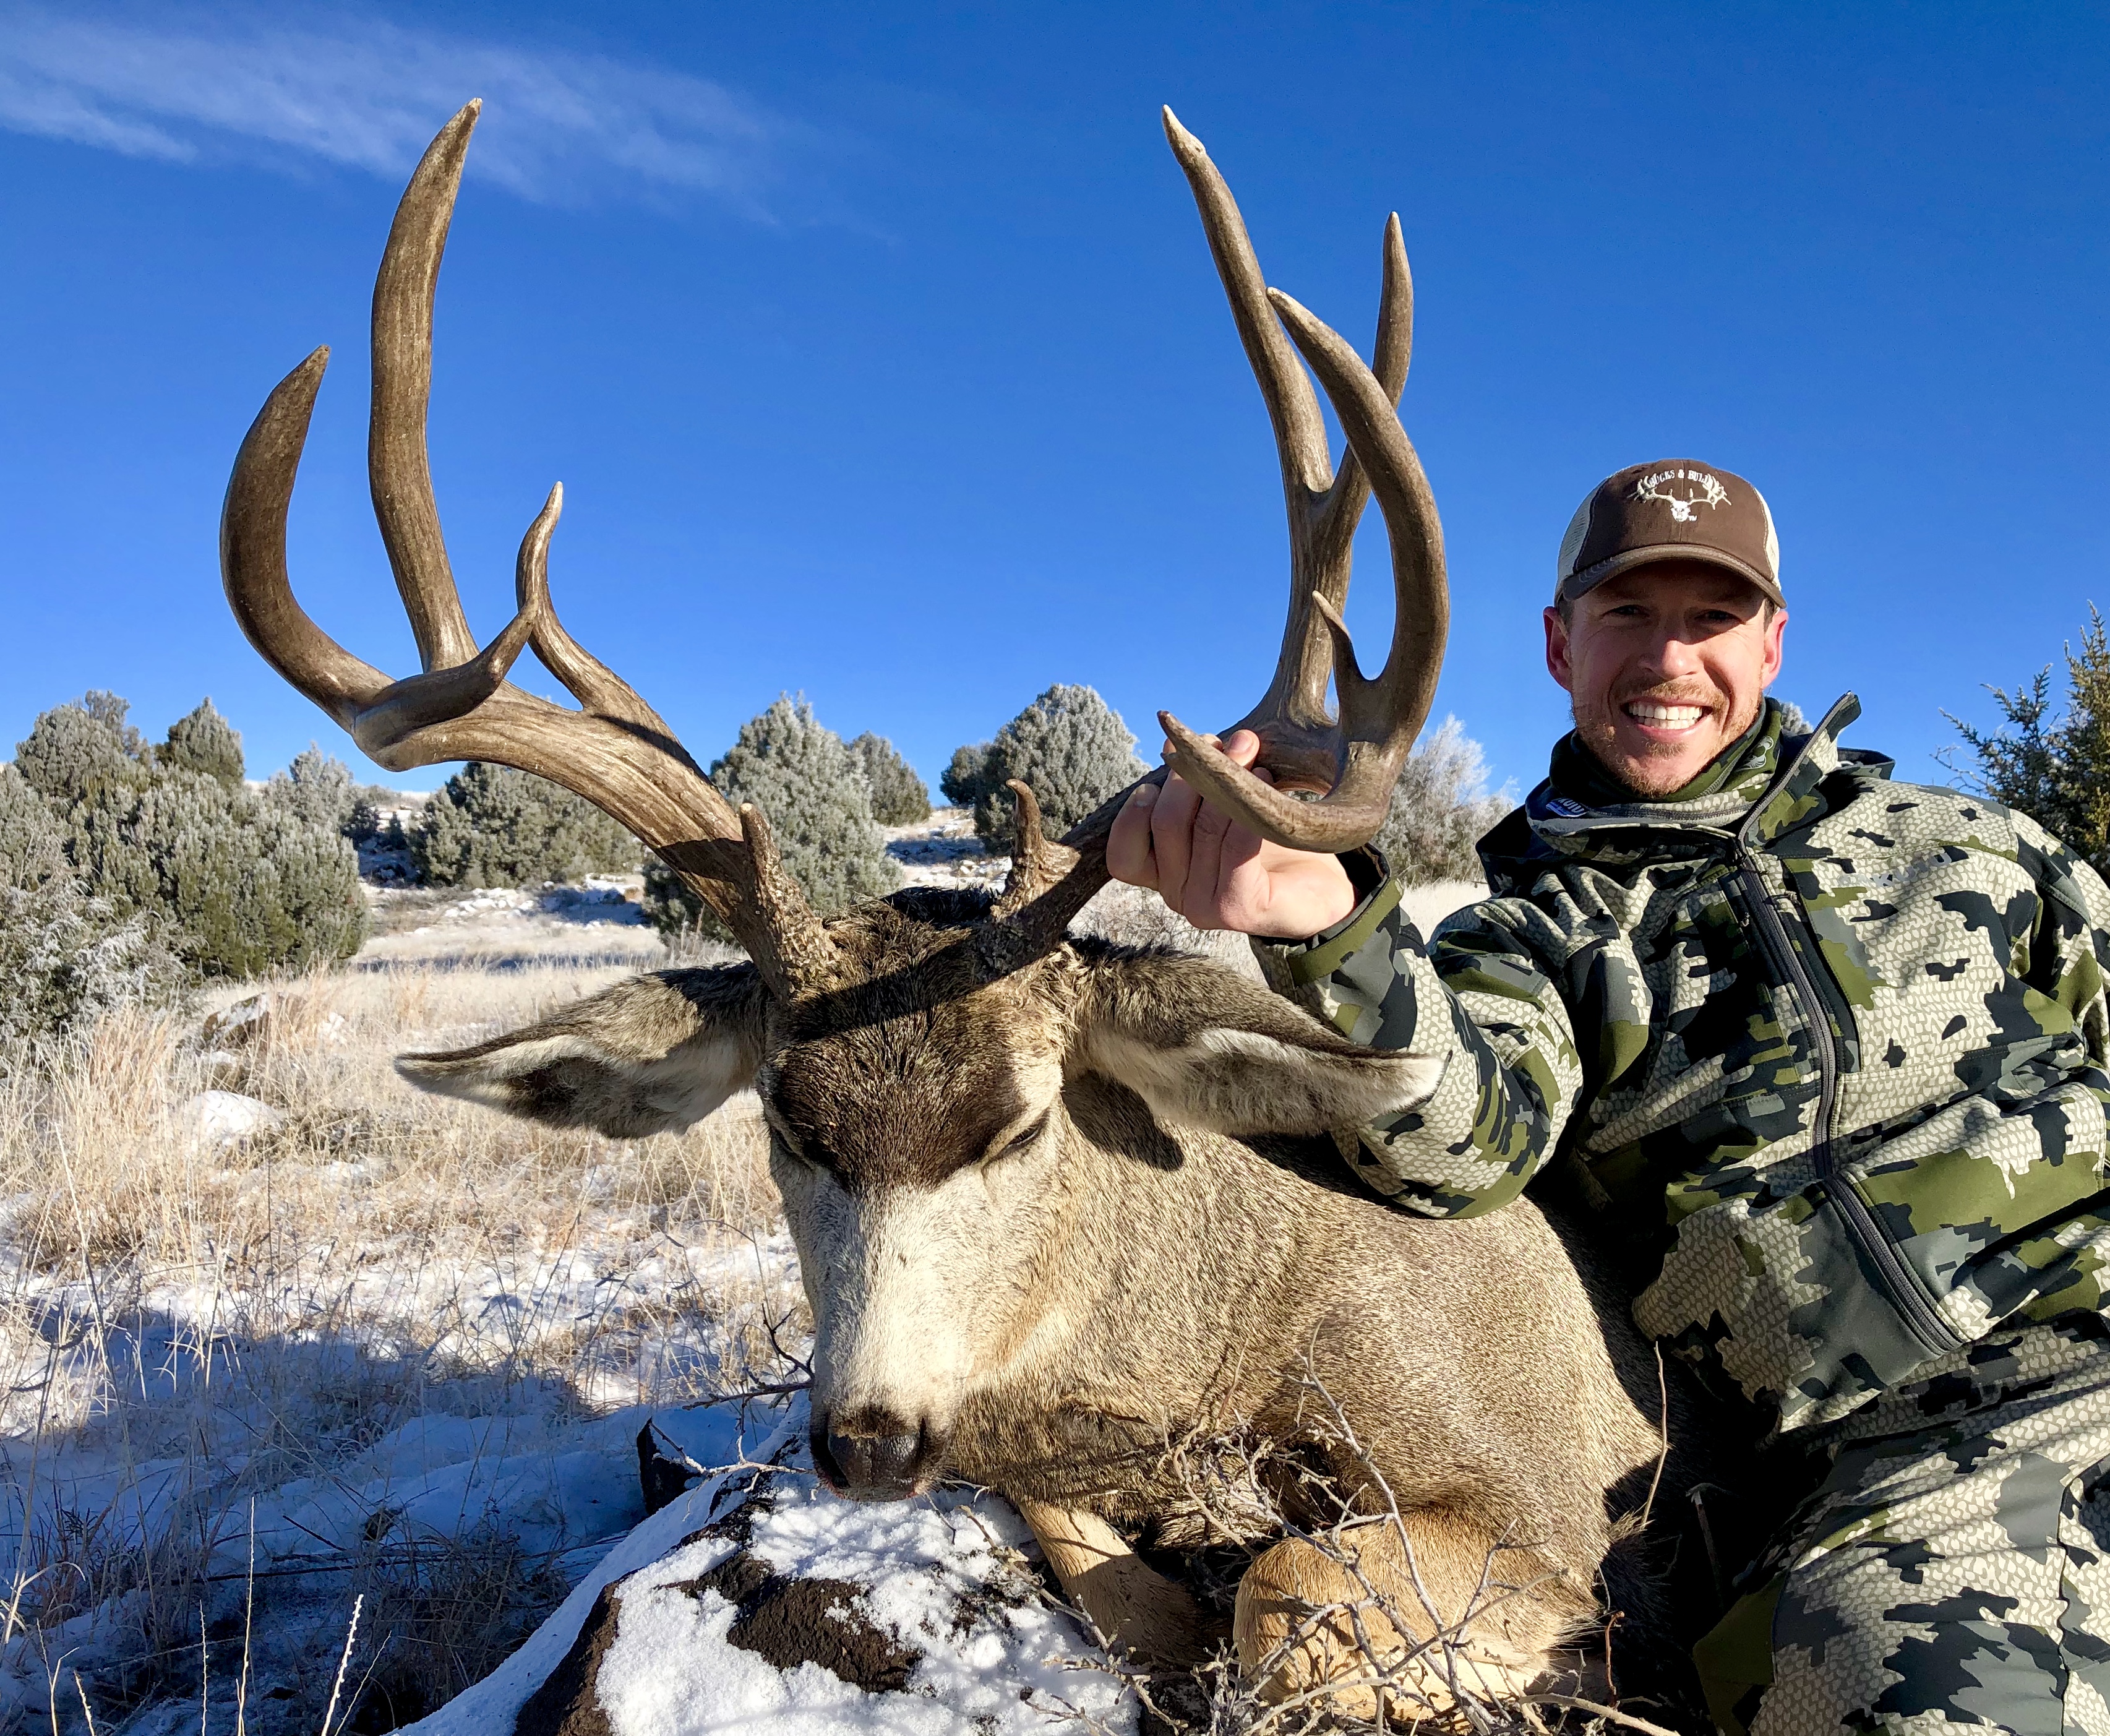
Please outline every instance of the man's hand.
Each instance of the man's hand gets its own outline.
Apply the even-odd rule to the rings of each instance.
[[[1107,845],[1106,861],[1114,878],[1157,891],[1166,904],[1198,928],[1229,930],[1271,938],[1300,940],[1339,921],[1354,908],[1357,899],[1347,874],[1335,855],[1296,851],[1263,839],[1207,802],[1185,782],[1175,775],[1161,787],[1146,785],[1134,792],[1116,819]],[[1240,766],[1251,767],[1261,746],[1254,732],[1240,729],[1220,744],[1227,755]]]

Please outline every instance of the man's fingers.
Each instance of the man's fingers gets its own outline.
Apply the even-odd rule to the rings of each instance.
[[[1148,888],[1157,888],[1158,877],[1152,846],[1152,814],[1160,794],[1159,786],[1146,783],[1135,790],[1117,814],[1110,832],[1105,854],[1109,872],[1115,879]]]
[[[1214,928],[1223,926],[1226,887],[1224,883],[1224,859],[1226,838],[1234,829],[1229,817],[1206,801],[1199,805],[1190,830],[1191,854],[1180,910],[1197,927]]]
[[[1202,799],[1193,787],[1175,776],[1167,780],[1151,813],[1151,830],[1157,868],[1157,887],[1164,900],[1176,911],[1183,907],[1193,854],[1193,831]]]

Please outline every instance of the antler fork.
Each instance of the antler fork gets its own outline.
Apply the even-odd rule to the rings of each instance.
[[[817,991],[831,977],[832,945],[797,884],[783,868],[763,817],[750,805],[735,813],[652,707],[565,631],[550,602],[547,551],[562,505],[561,484],[554,488],[522,541],[516,570],[517,614],[481,651],[471,635],[449,565],[431,480],[424,431],[431,374],[432,318],[438,272],[478,102],[470,102],[432,140],[401,201],[374,287],[369,472],[377,519],[419,648],[423,673],[397,682],[346,650],[306,616],[292,594],[284,539],[292,491],[329,351],[319,347],[274,388],[239,448],[222,514],[220,560],[228,599],[247,637],[269,664],[347,729],[365,753],[391,770],[472,758],[548,777],[604,809],[657,852],[743,941],[773,990],[787,999]],[[528,646],[581,704],[575,712],[523,691],[505,679],[522,649]]]

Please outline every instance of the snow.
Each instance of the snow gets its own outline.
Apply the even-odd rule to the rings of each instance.
[[[601,1655],[591,1689],[616,1736],[699,1736],[736,1729],[752,1736],[995,1736],[1088,1727],[1114,1736],[1135,1729],[1137,1706],[1118,1679],[1090,1668],[1089,1648],[1066,1616],[1048,1605],[1029,1565],[1038,1552],[1024,1523],[1004,1502],[979,1490],[946,1490],[915,1502],[864,1505],[822,1491],[804,1454],[806,1412],[801,1399],[787,1407],[777,1430],[744,1456],[783,1467],[760,1475],[721,1471],[639,1526],[511,1660],[487,1679],[413,1728],[421,1736],[509,1736],[522,1707],[573,1646],[603,1587],[617,1583],[616,1633]],[[901,1690],[863,1688],[809,1659],[784,1668],[733,1637],[740,1607],[721,1590],[695,1584],[744,1550],[789,1580],[837,1580],[860,1589],[851,1608],[914,1658]],[[747,1418],[733,1407],[657,1415],[654,1426],[695,1444],[736,1447]],[[727,1534],[723,1521],[745,1505],[744,1539]]]

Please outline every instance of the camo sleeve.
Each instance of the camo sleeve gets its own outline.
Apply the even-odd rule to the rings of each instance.
[[[1279,986],[1356,1041],[1380,1049],[1445,1055],[1447,1063],[1433,1091],[1424,1100],[1352,1134],[1337,1135],[1345,1156],[1369,1185],[1429,1216],[1472,1217],[1513,1199],[1554,1149],[1582,1087],[1583,1074],[1568,1009],[1544,959],[1560,956],[1560,938],[1549,919],[1521,900],[1489,900],[1447,920],[1428,945],[1405,916],[1398,883],[1388,878],[1340,923],[1300,945],[1266,946],[1262,962]]]

